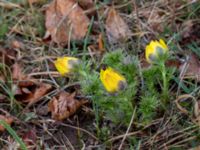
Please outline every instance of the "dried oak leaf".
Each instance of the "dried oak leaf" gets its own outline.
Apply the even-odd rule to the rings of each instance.
[[[54,1],[50,3],[46,10],[46,20],[45,25],[47,30],[46,33],[45,37],[47,38],[47,37],[51,36],[51,39],[58,44],[63,46],[67,44],[70,39],[73,40],[79,40],[83,38],[86,35],[89,23],[90,23],[88,18],[84,13],[83,11],[74,0],[54,0]]]
[[[41,98],[51,90],[52,86],[50,84],[44,83],[38,83],[40,84],[36,85],[36,88],[32,90],[26,89],[26,92],[25,90],[24,92],[25,89],[22,89],[23,94],[26,95],[26,98],[21,100],[23,101],[22,102],[28,103],[29,106],[35,103],[36,103],[41,100]]]
[[[200,81],[200,61],[196,55],[192,53],[192,54],[189,55],[187,61],[181,65],[179,69],[181,73],[180,77],[183,78],[192,78],[198,80],[196,81]]]
[[[7,124],[11,125],[13,122],[13,118],[8,116],[0,115],[0,120],[4,120]],[[4,127],[0,125],[0,132],[2,132],[6,129]]]
[[[130,31],[128,26],[125,22],[117,12],[114,8],[110,8],[107,19],[106,20],[106,33],[108,38],[111,43],[115,43],[120,40],[124,40],[128,39],[129,35],[130,37],[131,31]]]
[[[21,66],[17,63],[15,63],[12,68],[12,76],[14,83],[13,87],[15,90],[15,98],[19,101],[26,103],[28,103],[28,105],[31,105],[39,101],[43,96],[49,92],[52,87],[50,84],[40,82],[36,79],[34,79],[30,78],[22,73],[22,71]]]
[[[52,117],[54,119],[58,120],[62,120],[69,117],[70,116],[74,114],[77,110],[78,109],[84,104],[88,102],[87,100],[77,100],[75,97],[75,93],[70,94],[70,93],[65,92],[61,92],[58,96],[59,97],[53,97],[51,101],[50,101],[48,105],[49,111],[51,111]]]

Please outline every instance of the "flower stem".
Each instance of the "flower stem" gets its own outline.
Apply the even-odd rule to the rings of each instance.
[[[161,70],[163,81],[163,85],[162,89],[163,95],[163,104],[166,104],[168,100],[167,101],[168,97],[168,88],[167,75],[166,68],[164,62],[162,62],[161,65]]]

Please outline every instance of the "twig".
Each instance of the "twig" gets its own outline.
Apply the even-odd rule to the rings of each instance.
[[[138,134],[142,132],[142,130],[144,130],[153,125],[157,124],[159,121],[160,120],[162,119],[158,119],[156,120],[150,124],[146,126],[142,129],[138,131],[132,132],[127,134],[126,137],[131,136]],[[111,138],[105,142],[112,142],[116,140],[120,139],[124,137],[124,133],[123,135],[121,135]]]
[[[2,7],[8,9],[22,8],[20,5],[10,2],[2,0],[0,2],[0,7]]]
[[[68,124],[60,123],[63,127],[64,126],[68,127],[82,131],[86,133],[96,140],[98,140],[98,138],[88,131],[82,128],[74,126]]]
[[[36,72],[28,74],[28,77],[42,75],[54,75],[59,76],[60,74],[58,72],[54,71],[47,71],[43,72]]]
[[[135,116],[136,108],[135,106],[135,108],[132,115],[129,125],[125,134],[123,138],[119,148],[117,149],[120,150],[121,150],[124,142],[127,136],[133,122]]]

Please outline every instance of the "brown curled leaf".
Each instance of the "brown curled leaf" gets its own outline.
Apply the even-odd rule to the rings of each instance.
[[[53,97],[51,101],[49,102],[48,107],[49,111],[51,111],[52,117],[54,119],[58,120],[62,120],[66,118],[67,118],[72,115],[84,104],[88,102],[87,100],[77,100],[75,97],[75,93],[70,94],[70,93],[65,92],[61,92],[57,97]]]

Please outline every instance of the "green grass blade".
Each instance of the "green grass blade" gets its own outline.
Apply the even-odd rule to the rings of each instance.
[[[20,144],[20,148],[23,150],[28,150],[25,144],[21,139],[16,133],[10,126],[10,125],[5,122],[4,120],[0,120],[0,125],[1,125],[5,128],[6,128],[10,135],[12,135],[15,140]]]

